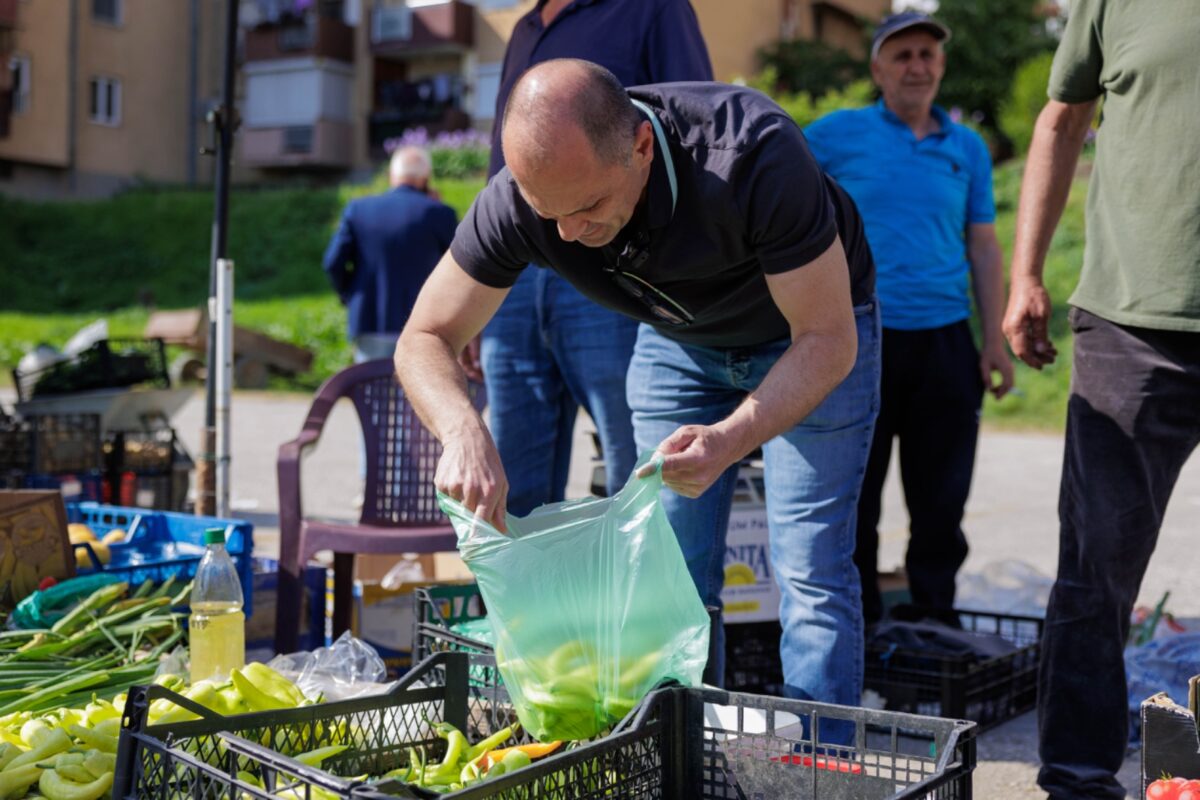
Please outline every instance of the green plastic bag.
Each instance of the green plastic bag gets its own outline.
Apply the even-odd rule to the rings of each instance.
[[[507,517],[508,535],[500,532],[455,501],[441,494],[438,502],[453,521],[463,559],[476,576],[493,630],[497,664],[523,727],[540,741],[591,739],[624,718],[654,685],[669,677],[689,686],[698,684],[707,659],[710,619],[688,572],[682,552],[659,501],[662,478],[658,471],[646,478],[632,477],[615,497],[569,501],[542,506],[523,518]]]

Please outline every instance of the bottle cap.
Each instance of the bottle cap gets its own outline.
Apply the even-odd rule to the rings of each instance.
[[[223,528],[212,528],[206,530],[204,534],[204,541],[205,545],[220,544],[225,544],[225,533]]]

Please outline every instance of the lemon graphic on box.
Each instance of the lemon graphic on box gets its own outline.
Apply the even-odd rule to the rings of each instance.
[[[725,567],[724,572],[725,585],[753,585],[757,583],[757,578],[750,566],[744,563],[732,563]]]

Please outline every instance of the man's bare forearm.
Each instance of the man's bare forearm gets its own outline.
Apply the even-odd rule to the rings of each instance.
[[[427,332],[406,330],[399,339],[395,357],[396,372],[406,396],[427,428],[443,443],[454,436],[467,431],[484,429],[483,420],[471,402],[465,375],[450,344],[438,335]]]
[[[1001,325],[1006,305],[1003,268],[1003,254],[993,232],[986,241],[974,245],[969,250],[969,257],[972,275],[972,286],[979,315],[984,347],[1001,344],[1003,340]]]
[[[1023,177],[1018,209],[1011,278],[1012,282],[1031,281],[1040,283],[1045,259],[1054,232],[1067,202],[1079,155],[1095,109],[1095,102],[1071,105],[1051,100],[1038,117]]]
[[[773,366],[760,384],[731,415],[713,427],[732,438],[737,460],[769,440],[789,430],[802,421],[847,377],[853,368],[857,357],[857,335],[852,315],[848,330],[813,332],[801,334]]]

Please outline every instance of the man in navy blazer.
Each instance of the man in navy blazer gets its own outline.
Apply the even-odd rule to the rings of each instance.
[[[355,363],[378,358],[390,358],[422,285],[448,247],[456,231],[455,211],[430,195],[431,160],[425,150],[407,146],[396,151],[391,160],[389,173],[391,190],[383,194],[357,199],[348,204],[324,255],[323,266],[348,313],[348,334],[355,347]]]

